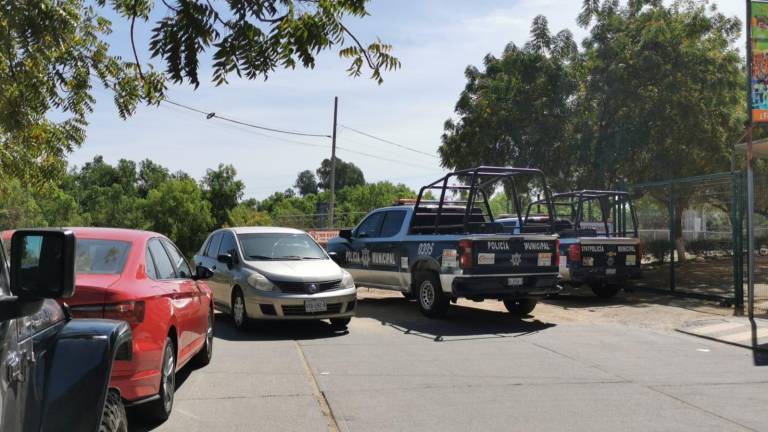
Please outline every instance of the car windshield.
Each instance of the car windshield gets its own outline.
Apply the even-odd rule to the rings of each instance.
[[[250,234],[238,234],[239,241],[246,260],[291,260],[314,259],[326,259],[326,255],[324,251],[309,235],[302,233],[254,233]]]
[[[111,240],[89,239],[78,239],[76,249],[76,273],[81,274],[118,274],[122,272],[131,246],[131,242]]]

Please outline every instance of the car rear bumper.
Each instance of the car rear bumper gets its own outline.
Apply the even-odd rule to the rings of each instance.
[[[356,305],[356,288],[341,289],[312,295],[304,295],[273,293],[254,293],[252,289],[246,296],[245,301],[248,318],[260,320],[301,320],[341,318],[354,316]],[[307,312],[305,306],[306,300],[324,300],[327,310],[323,312]]]
[[[122,398],[130,403],[153,397],[158,394],[160,383],[160,373],[159,369],[153,369],[139,370],[133,365],[131,361],[116,361],[114,365],[111,377],[110,386],[119,389]],[[137,355],[134,354],[134,361]],[[160,362],[157,362],[159,368]]]
[[[451,292],[454,297],[464,297],[474,299],[497,299],[520,298],[539,298],[558,293],[561,289],[558,285],[558,273],[543,273],[539,274],[492,276],[456,276],[451,283]],[[511,280],[522,278],[522,285],[510,284]]]
[[[639,279],[643,275],[640,267],[635,266],[633,267],[615,267],[615,274],[608,274],[605,267],[588,267],[568,268],[569,277],[564,280],[579,283],[592,283],[596,282],[607,283],[619,283],[631,279]]]

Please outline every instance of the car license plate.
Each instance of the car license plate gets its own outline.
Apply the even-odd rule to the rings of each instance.
[[[514,278],[508,278],[508,285],[511,286],[519,286],[523,285],[523,278],[521,277],[518,277]]]
[[[606,275],[615,275],[616,273],[616,269],[612,268],[608,268],[607,270],[606,268]]]
[[[305,301],[304,305],[306,313],[312,313],[323,312],[327,311],[327,306],[325,300],[321,299],[310,299]]]

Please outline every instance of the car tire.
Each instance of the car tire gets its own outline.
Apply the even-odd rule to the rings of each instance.
[[[351,321],[351,317],[346,317],[342,318],[332,318],[329,320],[331,325],[332,329],[337,330],[346,330],[348,326]]]
[[[128,423],[125,408],[119,393],[115,390],[111,389],[108,392],[104,407],[99,429],[99,432],[128,432]]]
[[[192,362],[194,366],[199,367],[207,366],[211,362],[213,351],[213,342],[214,336],[213,332],[214,320],[214,314],[212,310],[208,314],[208,321],[204,344],[198,353],[193,357]]]
[[[518,316],[526,316],[530,314],[535,308],[537,304],[537,300],[533,299],[504,299],[503,302],[507,310],[512,314]]]
[[[450,303],[449,297],[444,294],[439,280],[436,274],[431,272],[426,272],[418,275],[416,279],[416,298],[420,311],[426,316],[432,318],[437,318],[445,316]]]
[[[169,417],[172,411],[174,401],[175,389],[175,379],[176,357],[174,344],[169,336],[165,342],[164,348],[163,361],[161,365],[161,370],[159,398],[138,406],[141,412],[141,417],[147,421],[154,423],[160,423],[166,421]]]
[[[619,286],[612,284],[591,284],[590,286],[592,290],[595,295],[601,298],[607,299],[615,296],[619,291]]]
[[[245,331],[249,329],[250,323],[248,316],[243,294],[239,288],[236,288],[232,295],[232,316],[235,327],[241,331]]]

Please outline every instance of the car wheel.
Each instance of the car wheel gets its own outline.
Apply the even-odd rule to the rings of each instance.
[[[148,421],[157,423],[162,422],[168,419],[171,413],[174,401],[175,387],[175,370],[176,366],[175,349],[173,342],[170,337],[165,340],[163,359],[161,366],[161,370],[159,398],[139,406],[143,412],[143,417]]]
[[[332,318],[331,317],[330,322],[332,329],[337,330],[346,330],[348,326],[351,321],[351,317],[345,317],[343,318]]]
[[[505,299],[503,302],[507,310],[511,313],[515,315],[521,316],[525,316],[529,315],[533,311],[537,304],[537,300],[531,299]]]
[[[212,357],[214,333],[214,315],[213,311],[209,311],[208,316],[208,321],[204,344],[200,351],[196,354],[192,361],[195,366],[200,367],[207,366],[211,361]]]
[[[437,318],[445,315],[451,300],[443,293],[441,285],[436,274],[430,272],[420,274],[417,278],[417,289],[416,291],[418,304],[421,311],[425,316],[432,318]]]
[[[127,418],[125,408],[119,393],[115,390],[109,390],[107,396],[104,407],[100,425],[99,432],[127,432]]]
[[[245,303],[243,295],[239,288],[234,291],[232,301],[232,315],[235,326],[237,329],[243,331],[248,329],[249,324],[249,320]]]
[[[601,298],[610,298],[614,296],[619,292],[619,288],[617,285],[609,284],[593,284],[590,286],[594,294]]]

